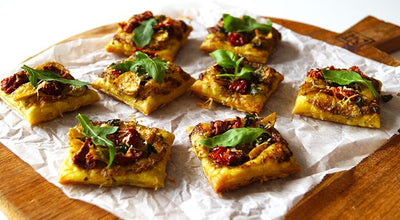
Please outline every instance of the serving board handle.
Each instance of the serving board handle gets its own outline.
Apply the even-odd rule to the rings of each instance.
[[[347,30],[340,34],[334,32],[310,25],[276,18],[270,18],[272,21],[290,29],[298,33],[312,37],[316,39],[324,41],[330,44],[342,47],[364,57],[366,57],[391,66],[400,66],[400,62],[387,54],[395,51],[400,50],[400,27],[395,25],[378,19],[372,16],[368,16]]]
[[[391,53],[396,51],[400,49],[400,27],[395,25],[378,19],[372,16],[368,16],[353,26],[342,33],[336,36],[337,40],[343,43],[343,47],[352,50],[359,50],[365,46],[372,46],[378,49],[387,53]]]

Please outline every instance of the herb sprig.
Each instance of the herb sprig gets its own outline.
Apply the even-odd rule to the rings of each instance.
[[[160,84],[164,81],[165,73],[168,68],[167,63],[159,58],[158,57],[154,58],[151,58],[146,54],[142,52],[138,51],[135,53],[135,57],[133,61],[126,61],[113,65],[113,68],[122,72],[132,71],[138,73],[136,74],[141,75],[146,74],[153,78],[156,82]]]
[[[108,136],[106,135],[115,133],[118,129],[118,127],[116,126],[102,127],[92,125],[89,118],[85,115],[79,114],[76,117],[79,121],[83,128],[82,134],[87,137],[91,138],[91,139],[95,145],[100,146],[107,146],[109,150],[109,161],[107,167],[108,168],[111,166],[114,160],[116,152],[115,145],[111,140],[106,137]]]
[[[329,70],[325,68],[321,70],[325,79],[325,80],[342,85],[348,85],[352,83],[358,83],[363,85],[367,87],[375,97],[379,97],[379,94],[374,87],[371,81],[363,78],[357,73],[353,71],[347,70]]]
[[[262,128],[243,127],[241,128],[237,128],[231,129],[219,135],[210,138],[206,138],[202,139],[199,143],[211,149],[214,147],[219,146],[235,148],[238,144],[242,144],[251,143],[257,140],[257,139],[261,134],[268,133],[268,131]]]
[[[157,24],[157,22],[155,18],[152,18],[141,22],[141,24],[133,30],[133,34],[134,34],[132,39],[136,45],[137,46],[141,48],[142,48],[150,43],[151,40],[153,35],[154,35],[154,31],[153,27]]]
[[[90,85],[90,83],[77,80],[66,79],[61,77],[60,75],[52,71],[48,70],[38,70],[25,65],[24,65],[20,68],[26,70],[28,74],[28,78],[33,87],[36,87],[39,80],[48,81],[56,81],[65,84],[69,84],[77,86],[81,86]]]
[[[254,19],[249,16],[245,15],[241,19],[237,17],[232,16],[228,14],[223,14],[224,28],[226,31],[231,32],[250,32],[257,29],[263,32],[267,33],[271,31],[272,27],[272,22],[268,19],[266,19],[266,23],[264,24],[258,22]]]
[[[245,65],[244,67],[240,68],[240,64],[241,62],[244,58],[243,57],[239,58],[232,52],[221,49],[219,49],[209,54],[214,58],[214,59],[218,65],[226,69],[234,69],[234,73],[232,74],[228,73],[218,74],[217,77],[228,77],[233,82],[236,78],[250,80],[252,75],[254,71],[252,67],[249,65]]]

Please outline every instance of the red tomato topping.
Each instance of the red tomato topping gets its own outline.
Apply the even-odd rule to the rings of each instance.
[[[247,43],[248,43],[248,41],[245,36],[244,34],[239,33],[235,32],[231,32],[228,36],[228,39],[227,39],[230,44],[234,46],[242,46]]]
[[[241,79],[237,79],[233,82],[230,82],[228,85],[228,90],[232,92],[237,92],[241,94],[246,94],[248,90],[249,86],[249,81],[247,80]]]
[[[242,150],[238,150],[224,147],[216,147],[212,149],[212,150],[209,154],[210,158],[213,160],[217,163],[228,166],[234,166],[239,165],[244,163],[247,159],[246,155],[244,154]]]

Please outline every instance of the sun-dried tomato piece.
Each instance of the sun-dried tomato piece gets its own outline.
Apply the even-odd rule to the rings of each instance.
[[[27,83],[29,80],[27,75],[25,71],[21,71],[9,77],[5,78],[1,81],[1,90],[8,94],[12,93],[14,91],[20,86],[23,84]]]
[[[157,51],[154,51],[141,48],[137,47],[136,47],[133,52],[133,54],[134,56],[137,51],[138,51],[142,52],[146,54],[150,57],[153,58],[157,56]]]
[[[62,92],[65,86],[61,83],[57,82],[44,82],[43,86],[39,89],[39,91],[47,95],[56,96],[61,95]]]
[[[248,89],[250,88],[250,82],[248,80],[242,79],[237,79],[233,82],[229,82],[228,86],[228,90],[232,92],[236,92],[241,94],[245,94],[248,93]]]
[[[93,169],[99,164],[105,165],[103,164],[106,164],[102,161],[93,158],[96,156],[91,153],[90,152],[90,146],[91,140],[90,138],[86,138],[84,143],[77,153],[73,156],[73,163],[78,166],[85,169]]]
[[[122,143],[127,145],[128,146],[134,146],[141,142],[142,142],[142,140],[139,133],[134,129],[133,128],[129,128],[121,135],[117,143],[120,144]]]
[[[59,75],[63,78],[70,79],[72,79],[72,76],[66,71],[61,70],[61,69],[54,65],[55,64],[50,63],[50,64],[43,66],[43,70],[48,70],[58,74]]]
[[[235,128],[239,128],[241,124],[241,120],[238,116],[235,120],[229,120],[223,121],[219,120],[213,121],[210,122],[211,131],[210,132],[212,136],[214,136],[225,132],[230,129]]]
[[[361,76],[364,75],[361,71],[359,67],[357,66],[353,66],[348,69],[349,70],[355,72],[361,75]]]
[[[249,42],[249,41],[244,34],[235,32],[231,32],[228,36],[228,39],[227,39],[230,44],[234,46],[242,46],[247,43]]]
[[[131,147],[131,149],[130,147],[125,155],[121,154],[116,154],[113,163],[117,165],[127,165],[133,163],[139,159],[144,156],[145,152],[143,151],[139,151]]]
[[[90,149],[89,144],[91,143],[91,139],[87,137],[83,145],[79,150],[73,157],[73,162],[78,166],[86,169],[87,167],[86,160],[86,156],[89,152]]]
[[[324,78],[322,73],[321,69],[317,68],[319,69],[312,69],[307,72],[307,77],[313,78],[316,79],[322,79]]]
[[[318,69],[312,69],[307,72],[307,77],[309,77],[317,79],[324,79],[322,71],[320,68],[316,68]],[[331,66],[327,69],[330,70],[335,70],[334,66]]]
[[[124,32],[130,33],[134,30],[133,29],[140,25],[141,22],[145,20],[147,20],[153,17],[153,15],[151,11],[146,11],[141,14],[134,15],[127,23],[123,22],[119,23],[119,25]]]
[[[352,101],[357,99],[357,98],[359,95],[352,89],[347,89],[340,87],[330,87],[332,88],[327,89],[325,93],[329,95],[334,96],[339,99],[342,100],[350,98]]]
[[[122,73],[122,71],[114,69],[111,71],[111,73],[114,78],[118,78]]]
[[[173,27],[174,23],[172,19],[171,19],[168,18],[163,21],[159,23],[154,26],[153,27],[154,30],[169,30]]]
[[[85,160],[86,158],[85,162],[86,160],[85,167],[87,169],[94,169],[98,163],[98,162],[99,161],[94,159],[94,155],[92,153],[88,153],[87,155],[86,153]]]
[[[210,158],[217,163],[220,164],[228,166],[234,166],[242,164],[248,160],[248,158],[245,153],[241,150],[239,150],[223,147],[218,146],[218,147],[213,148],[209,155]]]

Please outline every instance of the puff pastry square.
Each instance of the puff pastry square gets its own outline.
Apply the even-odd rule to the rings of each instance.
[[[75,86],[56,82],[42,81],[41,80],[35,89],[28,80],[28,73],[24,70],[2,80],[2,88],[0,91],[0,96],[5,102],[19,113],[26,121],[32,125],[35,125],[41,122],[51,120],[60,117],[65,112],[73,111],[83,106],[91,104],[99,100],[99,97],[97,93],[86,86]],[[64,78],[73,79],[68,70],[61,64],[54,62],[48,62],[35,68],[39,70],[50,70],[63,76]]]
[[[162,83],[158,83],[148,75],[144,74],[139,74],[133,71],[121,72],[114,68],[115,64],[109,65],[104,73],[101,74],[92,84],[93,87],[127,104],[133,108],[138,110],[144,114],[147,115],[159,108],[169,103],[186,92],[193,83],[194,79],[180,67],[166,60],[167,68],[164,79]],[[134,60],[134,55],[122,61],[122,63]]]
[[[276,112],[264,118],[258,118],[253,115],[248,115],[244,118],[229,119],[222,121],[214,121],[210,123],[199,123],[193,128],[189,128],[190,133],[189,137],[192,145],[191,151],[196,155],[201,162],[204,174],[207,178],[214,191],[219,194],[258,181],[262,182],[273,179],[282,178],[300,172],[300,167],[288,146],[288,144],[274,127],[276,116]],[[230,130],[243,127],[254,127],[266,129],[268,133],[259,136],[255,142],[247,144],[240,144],[232,148],[224,147],[215,147],[211,149],[199,143],[202,139],[225,133]]]
[[[70,129],[68,134],[69,142],[69,149],[68,154],[62,165],[58,181],[62,184],[90,184],[104,186],[129,185],[157,189],[165,186],[166,168],[174,138],[173,134],[164,130],[156,128],[149,128],[132,121],[121,121],[113,119],[106,122],[92,122],[92,124],[99,126],[118,126],[117,133],[106,136],[115,143],[116,153],[114,161],[110,167],[106,168],[109,158],[108,148],[103,146],[97,146],[88,138],[82,134],[82,127],[80,124]]]
[[[119,28],[113,38],[107,45],[105,49],[106,51],[125,55],[129,56],[139,49],[145,52],[151,53],[155,53],[164,60],[173,61],[179,50],[186,41],[193,28],[185,23],[184,21],[179,20],[175,20],[163,15],[158,15],[154,16],[152,12],[148,11],[135,15],[125,21],[119,23]],[[149,44],[141,48],[138,47],[133,40],[133,30],[143,22],[154,17],[158,24],[153,27],[154,33]]]
[[[367,87],[360,84],[351,84],[347,86],[341,86],[337,84],[327,82],[323,76],[321,69],[313,69],[308,72],[304,83],[300,87],[292,113],[317,119],[329,121],[356,126],[374,128],[380,128],[380,118],[379,116],[380,108],[379,104],[380,100],[379,96],[375,97]],[[370,81],[379,94],[382,84],[380,81],[365,75],[358,67],[354,66],[347,69],[361,75],[365,79]],[[331,66],[329,70],[341,70]]]
[[[205,73],[200,75],[199,79],[195,81],[191,88],[191,92],[203,99],[209,99],[238,110],[249,113],[260,113],[272,93],[276,91],[279,85],[284,78],[283,75],[272,68],[261,64],[243,61],[244,64],[250,64],[255,71],[255,79],[251,80],[237,80],[233,82],[223,78],[218,78],[217,75],[222,73],[222,68],[216,64],[208,68]]]
[[[281,39],[281,35],[274,27],[270,32],[266,33],[256,30],[239,37],[246,39],[244,45],[239,45],[233,44],[228,40],[234,35],[239,35],[236,33],[230,33],[224,30],[224,22],[222,18],[216,25],[208,29],[208,34],[205,39],[200,46],[200,50],[207,52],[212,52],[218,49],[228,50],[240,56],[244,57],[248,60],[254,62],[262,63],[266,63],[271,55],[275,50],[277,46]]]

